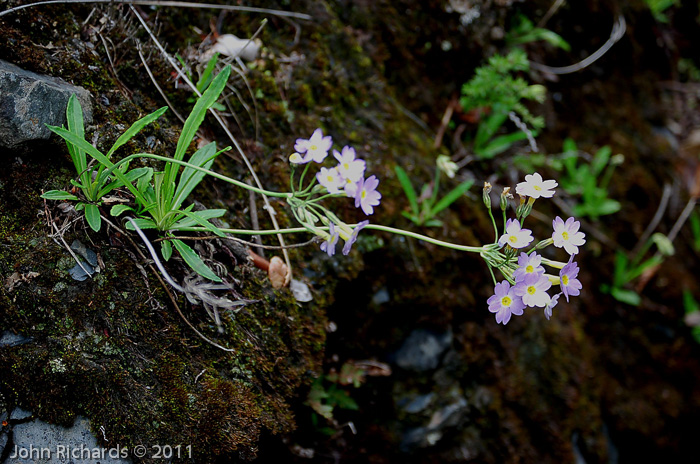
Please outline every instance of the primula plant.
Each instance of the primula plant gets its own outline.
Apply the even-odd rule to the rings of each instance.
[[[579,269],[573,259],[579,252],[579,247],[585,244],[585,234],[579,230],[581,224],[573,218],[563,219],[557,216],[553,221],[553,231],[551,237],[541,241],[532,246],[534,239],[530,230],[523,228],[523,223],[532,210],[535,201],[539,198],[551,198],[558,183],[553,180],[543,180],[538,173],[525,176],[525,181],[516,185],[516,192],[520,197],[520,203],[516,211],[516,218],[506,219],[506,211],[510,195],[508,187],[501,196],[501,208],[503,212],[504,228],[500,235],[491,210],[490,185],[486,184],[484,188],[484,200],[493,224],[496,240],[494,245],[484,247],[482,254],[492,274],[495,285],[494,294],[487,301],[490,312],[495,313],[497,323],[507,324],[513,315],[522,315],[526,307],[543,308],[546,319],[552,317],[552,311],[563,294],[568,302],[571,296],[579,296],[582,286],[578,279]],[[570,256],[567,262],[549,260],[537,252],[551,245],[562,249]],[[492,268],[497,268],[506,280],[497,282]],[[544,266],[559,270],[558,275],[548,274]],[[559,285],[559,292],[549,295],[550,288]]]
[[[161,115],[161,110],[138,121],[118,140],[107,155],[88,143],[80,130],[49,127],[67,142],[82,180],[81,187],[91,187],[83,176],[89,154],[97,164],[93,171],[103,194],[120,185],[132,192],[134,206],[120,204],[112,208],[111,214],[116,216],[128,211],[138,217],[128,221],[132,227],[157,229],[167,237],[184,260],[196,272],[210,280],[222,281],[191,248],[172,234],[177,231],[212,232],[216,234],[259,235],[308,232],[320,238],[320,250],[333,257],[340,240],[345,241],[341,253],[348,255],[361,230],[376,230],[405,236],[456,250],[477,253],[484,259],[494,279],[495,292],[487,302],[498,323],[506,324],[513,315],[521,315],[526,307],[543,308],[548,320],[562,294],[567,300],[580,294],[579,268],[573,259],[585,241],[579,222],[572,218],[554,218],[552,236],[531,247],[534,239],[531,231],[522,227],[537,198],[551,198],[558,183],[553,180],[545,180],[536,172],[515,187],[521,201],[514,218],[506,218],[508,201],[512,196],[506,188],[502,195],[503,229],[500,233],[491,209],[490,184],[485,184],[483,197],[494,227],[494,242],[481,246],[466,246],[443,241],[409,231],[371,223],[365,219],[354,225],[344,221],[326,204],[329,200],[347,198],[366,216],[371,216],[380,204],[382,196],[378,190],[379,180],[375,175],[367,175],[367,162],[359,157],[353,147],[345,146],[339,151],[333,148],[333,140],[318,127],[308,139],[298,138],[290,158],[290,192],[276,192],[260,189],[210,170],[214,158],[220,153],[212,143],[200,148],[186,162],[183,157],[208,109],[213,106],[229,75],[228,67],[214,79],[197,103],[185,124],[173,158],[144,152],[131,155],[116,162],[110,160],[110,154],[147,124]],[[181,207],[205,174],[257,193],[286,200],[296,220],[303,227],[269,230],[230,229],[214,227],[208,220],[223,215],[223,210],[192,211],[191,206]],[[429,209],[433,215],[456,200],[468,188],[465,182],[454,189],[439,201],[433,196]],[[148,158],[165,162],[163,171],[154,172],[151,168],[128,169],[129,163],[138,158]],[[561,248],[570,256],[567,262],[549,260],[538,252],[550,245]],[[78,197],[66,192],[47,192],[44,198],[80,201]],[[99,197],[85,195],[99,218]],[[448,174],[455,167],[441,159],[439,169]],[[160,251],[166,259],[173,253],[169,245],[163,245]],[[546,274],[544,265],[559,270],[558,275]],[[493,269],[499,270],[505,280],[497,283]],[[559,293],[549,295],[552,286],[559,286]],[[323,165],[329,159],[334,160],[331,165]]]

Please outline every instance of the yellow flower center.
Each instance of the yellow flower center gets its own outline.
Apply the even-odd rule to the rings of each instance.
[[[540,191],[543,189],[539,186],[534,186],[533,188],[535,189],[533,190]]]
[[[361,193],[361,198],[364,199],[365,199],[366,195],[366,193],[367,193],[365,189],[363,189]]]
[[[329,182],[333,182],[334,178],[332,175],[328,175],[327,177],[327,181]]]
[[[535,294],[537,290],[536,287],[531,285],[532,286],[528,286],[527,289],[528,294],[533,295]]]
[[[568,285],[569,281],[569,277],[566,275],[565,275],[561,277],[561,281],[563,285]]]
[[[311,145],[309,149],[314,151],[318,149],[319,148],[315,145]]]
[[[503,297],[501,301],[503,306],[509,307],[511,305],[512,301],[510,297],[506,296],[504,297]]]
[[[562,238],[565,240],[569,240],[569,236],[568,232],[564,231],[563,233],[562,231]]]
[[[509,241],[512,243],[516,243],[517,241],[517,237],[513,235],[512,234],[509,238]]]
[[[349,169],[349,163],[343,163],[343,166],[346,170]]]
[[[535,272],[534,271],[534,269],[532,265],[528,265],[526,268],[526,272],[529,273]]]

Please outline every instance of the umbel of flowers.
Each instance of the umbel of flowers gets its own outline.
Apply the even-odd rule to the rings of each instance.
[[[365,179],[366,162],[358,157],[354,149],[349,146],[343,147],[341,151],[333,150],[333,157],[337,162],[336,166],[328,167],[322,166],[305,186],[304,181],[312,163],[322,164],[328,157],[333,145],[331,136],[324,136],[321,129],[316,129],[309,139],[297,139],[294,147],[296,151],[289,158],[292,168],[291,181],[291,196],[287,199],[298,222],[310,232],[322,238],[321,249],[330,256],[334,255],[339,238],[345,242],[341,252],[348,254],[361,229],[370,224],[367,219],[353,226],[347,225],[321,203],[324,199],[336,197],[347,197],[352,199],[356,208],[361,209],[365,215],[373,215],[374,207],[379,205],[382,196],[377,190],[379,180],[373,174]],[[304,166],[298,183],[295,179],[295,170]]]
[[[504,229],[500,236],[491,209],[489,193],[492,187],[487,183],[484,188],[484,201],[489,211],[497,238],[495,247],[484,247],[482,254],[494,277],[495,288],[494,293],[487,301],[489,311],[495,314],[497,323],[507,324],[513,315],[522,315],[526,308],[542,308],[547,319],[552,316],[552,311],[563,294],[568,302],[570,297],[579,295],[582,288],[581,283],[578,279],[579,268],[574,259],[582,245],[586,242],[584,233],[579,231],[580,223],[573,218],[569,218],[565,221],[557,216],[553,221],[553,231],[551,237],[537,243],[526,251],[534,241],[531,230],[523,228],[524,219],[531,213],[534,201],[540,198],[551,198],[555,193],[554,189],[558,184],[553,180],[543,180],[539,173],[525,176],[525,181],[516,185],[516,192],[520,197],[520,203],[516,211],[516,218],[506,219],[507,200],[513,197],[506,188],[501,197],[501,207],[503,211]],[[537,252],[551,245],[564,250],[568,255],[568,262],[551,261],[545,258]],[[493,272],[495,266],[506,279],[497,283]],[[558,275],[548,274],[544,265],[559,270]],[[555,286],[559,286],[559,292],[549,295]]]

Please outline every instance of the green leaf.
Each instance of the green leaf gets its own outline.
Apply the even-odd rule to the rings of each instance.
[[[194,226],[195,223],[200,225],[220,237],[224,237],[225,235],[221,230],[207,221],[207,219],[221,216],[227,211],[223,209],[214,210],[210,209],[201,211],[191,212],[185,210],[179,211],[187,217],[177,222],[170,227],[170,230]]]
[[[172,202],[172,209],[179,208],[183,201],[188,197],[191,192],[199,183],[205,177],[206,173],[197,170],[190,167],[185,167],[180,177]],[[193,165],[209,169],[217,155],[215,142],[211,142],[194,153],[188,162]]]
[[[127,211],[133,211],[133,208],[127,205],[119,204],[118,205],[114,205],[110,210],[110,215],[114,217],[117,217]]]
[[[123,174],[126,179],[130,182],[132,182],[152,172],[152,168],[141,167],[133,169]],[[98,200],[116,188],[123,186],[123,182],[121,180],[117,179],[104,186],[101,190],[98,191],[96,200]]]
[[[207,64],[207,66],[201,76],[196,85],[197,90],[201,93],[208,87],[211,82],[212,78],[213,71],[214,71],[218,60],[219,54],[217,51],[210,59]]]
[[[597,177],[601,173],[608,163],[612,152],[610,146],[604,146],[598,150],[595,154],[591,163],[591,170],[593,175]]]
[[[635,268],[628,273],[627,278],[629,282],[637,278],[647,270],[655,266],[657,266],[663,262],[663,257],[659,256],[653,256],[640,264]]]
[[[99,209],[97,205],[91,204],[85,204],[85,217],[87,221],[90,226],[95,232],[99,232],[101,225],[101,219]]]
[[[140,229],[155,229],[158,227],[153,220],[144,218],[135,218],[133,220]],[[135,230],[130,220],[128,221],[125,226],[127,230]]]
[[[54,126],[46,125],[50,130],[62,137],[66,140],[76,145],[76,147],[86,152],[100,163],[109,168],[113,168],[114,164],[102,153],[82,138],[62,128]],[[120,179],[124,184],[140,202],[144,203],[143,197],[141,194],[118,169],[112,171],[116,177]]]
[[[396,165],[394,169],[397,177],[405,193],[410,205],[412,212],[417,216],[420,212],[417,200],[417,195],[415,190],[405,170],[403,170],[400,166]]]
[[[629,264],[629,260],[624,252],[617,250],[615,257],[613,279],[613,286],[620,287],[625,284],[630,280],[626,278],[627,274],[627,268]]]
[[[437,214],[449,206],[463,195],[473,184],[473,180],[469,180],[461,183],[444,196],[431,210],[432,216]]]
[[[476,151],[485,146],[497,131],[503,124],[508,116],[510,108],[502,104],[494,104],[492,108],[492,113],[480,122],[477,131],[474,142],[475,151]]]
[[[65,191],[61,190],[50,190],[41,195],[41,198],[52,200],[78,200],[78,197]]]
[[[68,131],[84,141],[84,129],[83,112],[80,103],[75,94],[72,94],[68,102],[66,112]],[[85,151],[76,146],[71,142],[62,136],[67,142],[67,146],[72,160],[80,177],[82,184],[86,186],[90,184],[91,178],[90,174],[87,170],[87,160]]]
[[[223,90],[228,80],[231,70],[231,66],[226,66],[214,79],[212,83],[198,100],[184,125],[178,141],[175,154],[173,159],[182,160],[199,127],[203,121],[207,111],[216,101]],[[179,166],[171,164],[167,164],[165,170],[168,183],[174,183]]]
[[[617,300],[624,303],[634,306],[638,306],[641,302],[641,297],[635,292],[631,290],[624,289],[616,287],[612,287],[610,290],[610,294]]]
[[[137,134],[147,125],[158,119],[169,107],[165,106],[154,112],[136,121],[120,136],[106,155],[108,158],[120,147],[126,143]]]
[[[617,212],[621,209],[621,205],[618,201],[610,199],[606,199],[596,207],[596,211],[598,216],[613,214]]]
[[[475,147],[475,152],[479,159],[490,159],[508,149],[515,142],[520,140],[527,139],[527,134],[521,131],[520,131],[494,138],[486,147],[478,148]]]
[[[201,259],[194,251],[192,248],[180,240],[172,240],[172,243],[180,254],[187,265],[200,275],[210,280],[217,282],[222,282],[221,278],[216,275]]]
[[[172,246],[169,240],[165,240],[161,242],[161,254],[163,258],[166,262],[171,258],[172,254]]]

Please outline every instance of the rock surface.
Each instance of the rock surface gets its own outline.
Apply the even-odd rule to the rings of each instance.
[[[99,446],[96,439],[91,433],[89,421],[83,417],[78,417],[71,428],[67,428],[50,424],[39,420],[35,420],[14,425],[12,429],[13,433],[12,448],[3,464],[10,464],[30,462],[46,464],[62,464],[71,462],[111,464],[120,464],[132,462],[127,458],[128,450],[121,448],[103,448]],[[14,410],[11,416],[11,420],[20,420],[28,417],[32,414],[19,408]],[[4,447],[9,443],[1,443]],[[4,449],[0,448],[1,455]]]
[[[84,111],[85,122],[89,124],[92,120],[92,106],[90,100],[90,93],[83,88],[72,85],[60,79],[27,71],[0,59],[0,146],[12,149],[20,148],[28,142],[49,139],[51,133],[45,124],[60,126],[66,123],[65,110],[70,94],[77,94]]]

